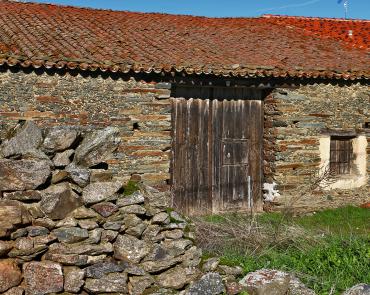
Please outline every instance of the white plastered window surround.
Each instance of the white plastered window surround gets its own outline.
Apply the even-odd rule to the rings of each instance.
[[[323,183],[323,187],[325,190],[338,189],[352,189],[360,187],[366,185],[368,176],[366,164],[367,166],[366,156],[367,140],[365,135],[360,135],[352,139],[353,155],[353,168],[350,174],[338,175],[333,179]],[[320,170],[321,175],[325,174],[330,164],[330,146],[331,136],[327,135],[320,138],[320,155],[321,159]]]

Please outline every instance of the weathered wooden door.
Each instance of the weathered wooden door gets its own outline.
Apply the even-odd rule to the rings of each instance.
[[[261,100],[191,99],[178,98],[173,100],[173,146],[172,179],[174,205],[186,214],[191,215],[207,214],[232,211],[246,211],[253,207],[261,207],[262,118]]]

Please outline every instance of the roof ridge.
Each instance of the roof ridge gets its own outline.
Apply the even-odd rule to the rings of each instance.
[[[366,19],[360,19],[354,18],[349,19],[341,18],[325,17],[309,16],[292,16],[288,15],[270,14],[264,14],[260,17],[263,18],[285,18],[300,19],[319,20],[326,20],[344,22],[370,22],[370,20]]]
[[[0,3],[6,3],[6,2],[23,4],[27,5],[50,6],[60,8],[69,8],[85,10],[92,11],[104,11],[116,13],[128,13],[140,15],[166,15],[171,16],[188,17],[204,19],[258,19],[262,16],[242,16],[232,17],[228,16],[224,17],[217,17],[197,15],[187,14],[176,14],[172,13],[154,12],[131,11],[129,10],[117,10],[106,8],[100,8],[84,6],[70,5],[60,4],[45,2],[37,2],[25,0],[0,0]]]
[[[315,20],[327,20],[343,22],[370,22],[370,20],[366,19],[351,19],[337,18],[327,17],[305,16],[295,16],[275,14],[265,14],[258,16],[251,16],[221,17],[203,16],[199,15],[183,14],[164,13],[158,12],[145,12],[125,10],[117,10],[105,8],[100,8],[84,6],[80,6],[60,4],[45,2],[37,2],[30,0],[0,0],[0,2],[10,2],[22,4],[28,4],[42,6],[49,6],[65,8],[71,8],[91,11],[91,10],[95,11],[122,12],[130,13],[135,14],[160,15],[179,16],[209,19],[253,19],[276,18],[308,19]]]

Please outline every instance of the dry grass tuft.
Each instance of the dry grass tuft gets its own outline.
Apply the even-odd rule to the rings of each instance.
[[[204,217],[198,217],[193,220],[195,225],[198,244],[207,252],[222,255],[226,250],[235,252],[241,254],[249,254],[258,255],[267,250],[274,248],[289,248],[294,247],[298,249],[303,249],[318,242],[318,239],[302,227],[286,220],[284,215],[275,215],[275,218],[268,220],[259,220],[258,216],[254,217],[247,215],[236,214],[230,215]]]

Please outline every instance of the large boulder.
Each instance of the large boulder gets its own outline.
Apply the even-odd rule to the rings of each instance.
[[[103,162],[110,158],[113,152],[117,149],[119,141],[118,139],[119,133],[119,129],[114,127],[109,127],[102,130],[98,130],[87,135],[85,137],[81,143],[76,150],[75,153],[74,161],[77,165],[85,167],[91,167]]]
[[[213,258],[210,258],[205,261],[204,262],[202,266],[202,270],[205,272],[211,272],[216,270],[220,263],[220,258],[215,257],[211,257]]]
[[[89,169],[77,166],[75,163],[70,163],[65,169],[65,170],[70,178],[74,182],[81,187],[85,187],[89,182],[91,173]]]
[[[144,291],[148,288],[154,283],[154,279],[149,275],[144,275],[146,276],[131,276],[129,282],[129,294],[136,295],[140,295],[144,294]]]
[[[45,245],[33,245],[29,248],[24,248],[20,249],[18,248],[13,248],[8,254],[9,257],[14,258],[18,258],[16,259],[23,262],[26,261],[30,261],[34,259],[38,256],[39,256],[46,251],[48,247]]]
[[[46,182],[51,173],[49,162],[45,160],[16,160],[0,159],[0,191],[14,191],[31,190],[35,189]]]
[[[121,196],[117,201],[117,206],[122,207],[129,206],[133,205],[140,204],[144,203],[145,199],[143,194],[140,192],[138,191],[128,196]]]
[[[59,153],[58,153],[54,156],[53,160],[53,164],[57,167],[64,167],[70,164],[71,163],[70,158],[73,154],[74,152],[75,151],[70,149],[63,152]]]
[[[53,232],[56,236],[60,242],[67,243],[76,243],[85,240],[89,237],[89,234],[87,230],[76,227],[64,227],[66,228],[60,227],[62,228],[55,229]]]
[[[95,182],[97,183],[92,183],[86,186],[83,191],[82,198],[85,205],[93,204],[106,200],[117,192],[122,188],[122,183],[118,182]]]
[[[225,291],[225,289],[222,278],[218,273],[208,273],[204,275],[196,282],[190,287],[188,292],[187,295],[214,295],[223,294]]]
[[[38,148],[42,142],[42,133],[40,129],[31,121],[27,121],[22,125],[18,125],[14,136],[9,139],[4,141],[0,147],[1,153],[4,157],[8,157],[12,156],[21,155],[31,150],[34,150]]]
[[[156,276],[156,280],[161,287],[173,289],[180,289],[194,280],[200,273],[200,271],[195,268],[185,268],[180,266],[176,266],[176,267],[170,269]]]
[[[166,210],[171,205],[170,202],[170,197],[169,192],[161,192],[151,187],[145,186],[146,185],[141,185],[141,191],[143,191],[145,196],[145,205],[150,208],[154,209],[153,212],[157,213],[161,211],[162,210]]]
[[[114,245],[114,256],[116,259],[125,261],[133,263],[139,263],[141,259],[149,253],[150,249],[150,245],[144,241],[140,240],[135,237],[128,235],[119,235]]]
[[[64,267],[64,290],[67,292],[75,293],[79,293],[80,290],[84,283],[85,271],[80,269],[77,267]]]
[[[104,217],[108,217],[118,211],[118,207],[116,204],[109,202],[101,202],[103,203],[99,203],[92,206],[92,210],[93,209],[102,216]]]
[[[16,286],[21,282],[22,274],[15,261],[15,260],[11,259],[7,259],[5,260],[0,260],[0,292],[4,292],[11,288]]]
[[[12,241],[4,241],[0,240],[0,258],[5,256],[11,251],[14,246],[14,242]]]
[[[50,245],[49,248],[48,254],[52,255],[55,254],[65,254],[69,255],[71,254],[86,255],[90,255],[95,256],[105,254],[109,254],[113,252],[113,247],[111,243],[106,242],[102,242],[98,244],[93,244],[81,243],[71,244],[55,243]]]
[[[308,288],[301,282],[295,276],[288,273],[277,270],[269,269],[262,269],[248,274],[238,283],[245,287],[249,294],[254,295],[266,294],[277,295],[283,295],[287,294],[296,295],[315,295],[314,291]]]
[[[10,289],[6,292],[2,294],[4,295],[23,295],[24,293],[24,289],[21,287],[15,287]]]
[[[55,126],[57,127],[50,128],[47,132],[43,143],[43,147],[46,151],[50,152],[54,152],[63,151],[67,149],[72,146],[72,145],[76,140],[78,136],[78,132],[68,127],[61,127]]]
[[[51,167],[53,167],[53,163],[50,159],[45,153],[40,150],[36,149],[32,150],[30,150],[22,154],[22,159],[33,160],[44,160],[48,162]]]
[[[43,261],[41,262],[35,262],[25,263],[23,269],[24,278],[25,282],[26,294],[39,295],[61,292],[63,289],[64,280],[61,265],[50,261]]]
[[[97,263],[90,266],[85,269],[86,273],[86,277],[98,279],[102,278],[105,275],[109,273],[120,272],[124,271],[126,267],[123,263],[120,264],[114,261],[102,261],[104,262]]]
[[[3,193],[3,198],[9,200],[17,200],[23,202],[41,201],[42,196],[40,192],[36,190],[29,190],[27,191],[19,191],[7,193]]]
[[[0,238],[9,236],[13,230],[14,230],[19,226],[29,224],[31,221],[31,217],[25,207],[20,202],[11,200],[0,200]]]
[[[88,256],[86,255],[72,254],[63,254],[53,253],[49,251],[42,257],[48,260],[53,261],[68,266],[84,266],[88,264]]]
[[[127,294],[127,273],[109,273],[98,279],[87,278],[84,286],[84,289],[92,293],[122,293]]]
[[[43,196],[40,205],[42,211],[50,218],[54,220],[59,220],[64,218],[71,212],[82,205],[82,201],[80,197],[73,191],[69,183],[62,183],[53,185],[42,191]]]
[[[368,284],[363,284],[365,283],[356,285],[349,289],[344,292],[343,295],[370,295],[370,285]]]
[[[168,269],[176,264],[177,264],[182,261],[182,257],[174,257],[173,253],[172,253],[162,245],[155,244],[152,248],[150,253],[144,258],[142,263],[140,264],[142,268],[146,271],[150,273],[157,273],[164,270]]]

